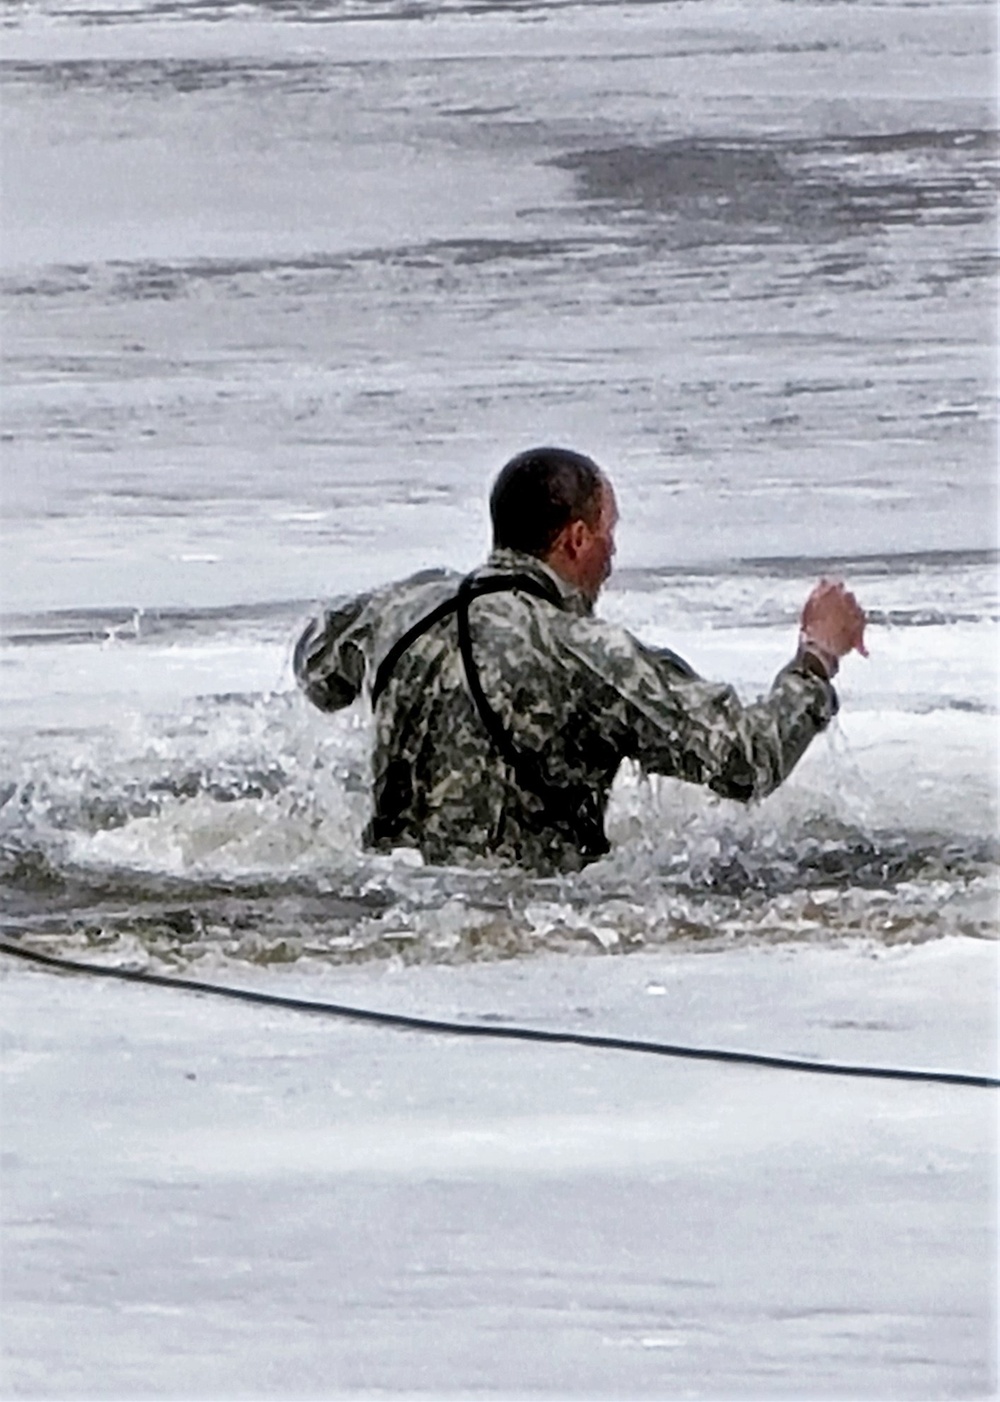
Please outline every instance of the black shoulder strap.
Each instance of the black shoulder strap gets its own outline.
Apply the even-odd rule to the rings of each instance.
[[[565,834],[584,856],[592,859],[605,855],[610,848],[604,832],[602,808],[594,793],[585,784],[569,786],[552,783],[545,774],[541,756],[518,748],[503,723],[485,696],[472,649],[469,609],[470,602],[483,593],[494,592],[494,588],[478,588],[471,579],[465,579],[460,587],[457,600],[458,639],[469,691],[481,719],[497,751],[513,772],[521,788],[537,796],[542,802],[548,823]],[[548,597],[533,580],[528,579],[529,591],[540,597]]]
[[[556,585],[547,587],[529,575],[499,575],[485,578],[467,577],[462,583],[459,593],[445,600],[403,634],[390,649],[377,670],[371,691],[371,702],[374,706],[384,691],[399,660],[416,640],[459,607],[462,591],[468,589],[470,598],[492,593],[521,590],[559,606],[561,602]]]
[[[515,746],[509,733],[501,720],[486,698],[472,649],[469,608],[472,599],[488,592],[497,592],[497,589],[477,589],[473,580],[467,577],[460,586],[457,597],[457,617],[459,646],[470,694],[482,721],[495,747],[505,762],[512,767],[521,781],[520,769],[523,765],[523,757]],[[539,587],[538,595],[544,597]]]
[[[570,788],[550,783],[542,772],[540,757],[521,751],[486,697],[472,650],[469,608],[471,601],[488,594],[520,590],[560,607],[562,600],[554,583],[550,588],[529,575],[503,575],[485,578],[468,576],[461,583],[457,595],[444,601],[405,633],[390,650],[377,671],[371,694],[373,706],[382,694],[398,661],[415,640],[452,612],[457,614],[458,641],[470,695],[494,747],[513,772],[520,786],[541,799],[549,822],[555,827],[565,830],[570,839],[587,857],[594,858],[605,854],[609,849],[603,826],[603,816],[594,795],[584,786]]]
[[[457,596],[451,596],[408,630],[399,638],[386,655],[378,669],[371,690],[371,701],[373,708],[384,691],[399,660],[414,642],[437,623],[457,608]]]

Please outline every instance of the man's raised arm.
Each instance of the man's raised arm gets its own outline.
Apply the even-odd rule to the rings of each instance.
[[[854,648],[863,652],[864,615],[853,596],[841,586],[823,581],[811,594],[802,615],[799,648],[794,659],[779,672],[767,697],[750,704],[743,703],[732,686],[702,680],[670,653],[647,648],[619,630],[598,628],[589,642],[578,632],[577,656],[613,688],[607,705],[609,728],[616,731],[621,752],[632,756],[647,770],[707,786],[721,796],[743,802],[764,797],[785,781],[816,735],[824,729],[839,707],[831,681],[841,656]]]

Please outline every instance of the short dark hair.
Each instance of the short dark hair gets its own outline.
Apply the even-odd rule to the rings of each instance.
[[[535,556],[545,556],[565,526],[578,518],[595,527],[600,514],[604,474],[590,458],[567,449],[544,447],[529,450],[515,456],[501,470],[492,489],[490,500],[494,548],[511,548]]]

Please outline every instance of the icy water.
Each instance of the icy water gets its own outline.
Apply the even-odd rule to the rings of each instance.
[[[60,948],[157,966],[471,960],[786,941],[926,941],[948,934],[996,937],[995,136],[992,3],[601,3],[429,3],[26,0],[3,12],[4,293],[2,930]],[[872,612],[871,659],[844,665],[841,717],[779,794],[749,812],[676,784],[623,772],[611,804],[612,855],[570,882],[447,868],[365,854],[367,715],[312,713],[291,685],[289,648],[311,602],[435,563],[471,566],[486,550],[485,492],[510,453],[549,440],[581,448],[608,465],[622,501],[619,570],[601,611],[754,696],[794,647],[796,611],[819,573],[845,576]]]

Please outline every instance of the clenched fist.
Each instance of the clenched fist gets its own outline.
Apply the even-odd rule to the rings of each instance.
[[[866,616],[853,593],[849,591],[843,583],[821,579],[809,596],[801,614],[801,640],[838,659],[855,649],[863,656],[869,656],[864,641]]]

